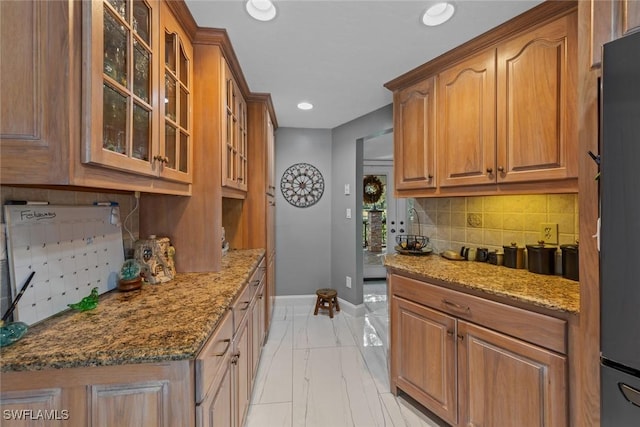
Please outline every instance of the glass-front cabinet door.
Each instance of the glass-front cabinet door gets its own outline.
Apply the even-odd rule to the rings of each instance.
[[[87,72],[83,76],[83,128],[82,161],[137,174],[153,176],[184,182],[191,182],[190,115],[191,49],[184,36],[178,33],[178,25],[168,9],[160,10],[161,2],[154,0],[106,0],[102,1],[83,1],[83,56]]]
[[[158,156],[161,177],[183,181],[191,181],[192,126],[191,111],[192,60],[193,56],[191,45],[174,18],[169,12],[163,10],[162,20],[163,38],[161,42],[163,63],[161,92],[163,101],[161,106],[162,126],[160,138],[160,148]],[[163,9],[168,7],[163,3]]]

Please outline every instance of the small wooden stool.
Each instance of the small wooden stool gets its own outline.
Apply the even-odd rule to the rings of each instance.
[[[329,311],[330,318],[333,318],[333,309],[335,305],[336,311],[340,311],[340,309],[337,297],[337,291],[333,289],[325,288],[316,290],[317,297],[317,301],[315,306],[314,315],[317,315],[319,308],[328,309]]]

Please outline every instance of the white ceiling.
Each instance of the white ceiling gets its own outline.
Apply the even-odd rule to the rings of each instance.
[[[383,84],[515,16],[539,4],[541,0],[453,0],[457,12],[449,22],[439,27],[425,27],[420,18],[432,0],[370,0],[274,0],[278,13],[273,21],[261,22],[251,19],[245,9],[243,0],[185,0],[199,27],[226,28],[251,92],[271,92],[279,127],[333,128],[375,110],[392,102],[391,92],[384,88]],[[296,106],[301,100],[311,102],[316,107],[309,111],[298,110]]]

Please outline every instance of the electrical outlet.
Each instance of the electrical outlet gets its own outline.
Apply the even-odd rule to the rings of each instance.
[[[345,283],[347,288],[351,288],[352,287],[352,283],[351,278],[350,276],[346,276],[346,283]]]
[[[554,245],[558,244],[558,223],[540,223],[540,240],[543,240],[545,243]]]

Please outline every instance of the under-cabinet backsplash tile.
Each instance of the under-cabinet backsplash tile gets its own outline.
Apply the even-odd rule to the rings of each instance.
[[[550,194],[542,195],[472,196],[468,197],[409,199],[409,208],[414,207],[418,213],[420,226],[419,233],[429,237],[434,250],[438,252],[449,249],[457,249],[461,246],[485,246],[491,249],[499,249],[514,242],[521,246],[537,243],[540,239],[540,224],[545,223],[558,223],[558,244],[576,243],[578,236],[578,194]],[[409,221],[409,228],[416,234],[418,220],[414,219]]]

